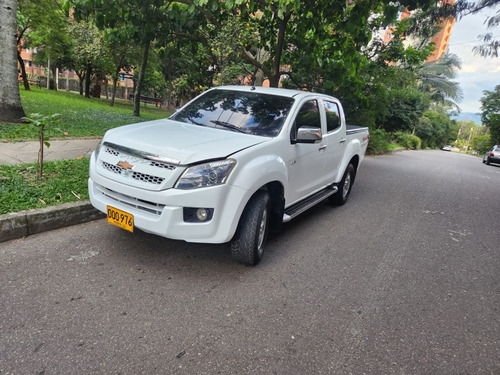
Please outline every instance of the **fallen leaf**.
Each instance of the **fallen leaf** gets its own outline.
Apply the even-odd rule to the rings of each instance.
[[[80,195],[79,195],[73,191],[70,192],[78,199],[81,199]]]
[[[39,199],[42,204],[46,205],[46,202],[42,199],[39,198]]]

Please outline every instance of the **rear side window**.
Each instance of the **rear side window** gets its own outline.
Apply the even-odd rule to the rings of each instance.
[[[329,132],[333,131],[337,129],[341,126],[340,117],[340,113],[338,105],[336,103],[328,101],[324,101],[324,104],[327,122],[327,132]]]

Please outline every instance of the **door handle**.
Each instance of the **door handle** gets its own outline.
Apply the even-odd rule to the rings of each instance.
[[[342,144],[346,142],[346,138],[342,138],[340,141],[340,144]]]
[[[319,151],[325,150],[327,147],[327,145],[323,145],[325,146],[321,146],[319,149]]]

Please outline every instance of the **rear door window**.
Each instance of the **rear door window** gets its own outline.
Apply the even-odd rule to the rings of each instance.
[[[326,115],[327,125],[327,132],[331,132],[336,130],[337,129],[341,126],[340,113],[339,107],[336,103],[329,101],[323,101]]]

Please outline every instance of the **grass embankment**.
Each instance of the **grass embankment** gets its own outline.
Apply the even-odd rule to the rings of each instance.
[[[45,162],[43,178],[38,181],[36,164],[8,165],[0,166],[0,214],[20,211],[88,199],[89,198],[87,188],[88,170],[89,158],[82,158],[80,159],[59,161]]]
[[[141,117],[133,117],[133,103],[123,101],[115,101],[115,107],[109,107],[110,100],[93,98],[89,99],[76,94],[60,91],[56,92],[33,87],[31,91],[20,89],[22,102],[25,113],[29,117],[31,113],[38,113],[42,115],[61,114],[58,118],[59,123],[55,125],[59,130],[51,132],[51,138],[86,137],[102,136],[109,129],[126,124],[157,119],[167,117],[170,113],[163,108],[141,105]],[[79,159],[49,162],[44,162],[44,173],[41,181],[36,178],[36,163],[9,166],[0,164],[0,214],[7,213],[88,199],[87,183],[88,175],[88,157]],[[0,148],[3,141],[37,140],[36,132],[32,127],[0,122]]]
[[[63,91],[53,91],[32,87],[31,91],[20,90],[22,104],[27,118],[33,113],[44,115],[60,114],[56,127],[60,130],[52,133],[52,137],[62,138],[73,137],[87,137],[102,136],[108,130],[115,127],[136,122],[152,120],[167,117],[172,113],[163,108],[159,108],[149,105],[141,104],[141,117],[133,116],[133,103],[129,101],[116,100],[113,107],[109,106],[111,100],[95,98],[89,99],[74,93]],[[26,140],[36,140],[36,133],[26,127],[0,122],[0,141]]]

